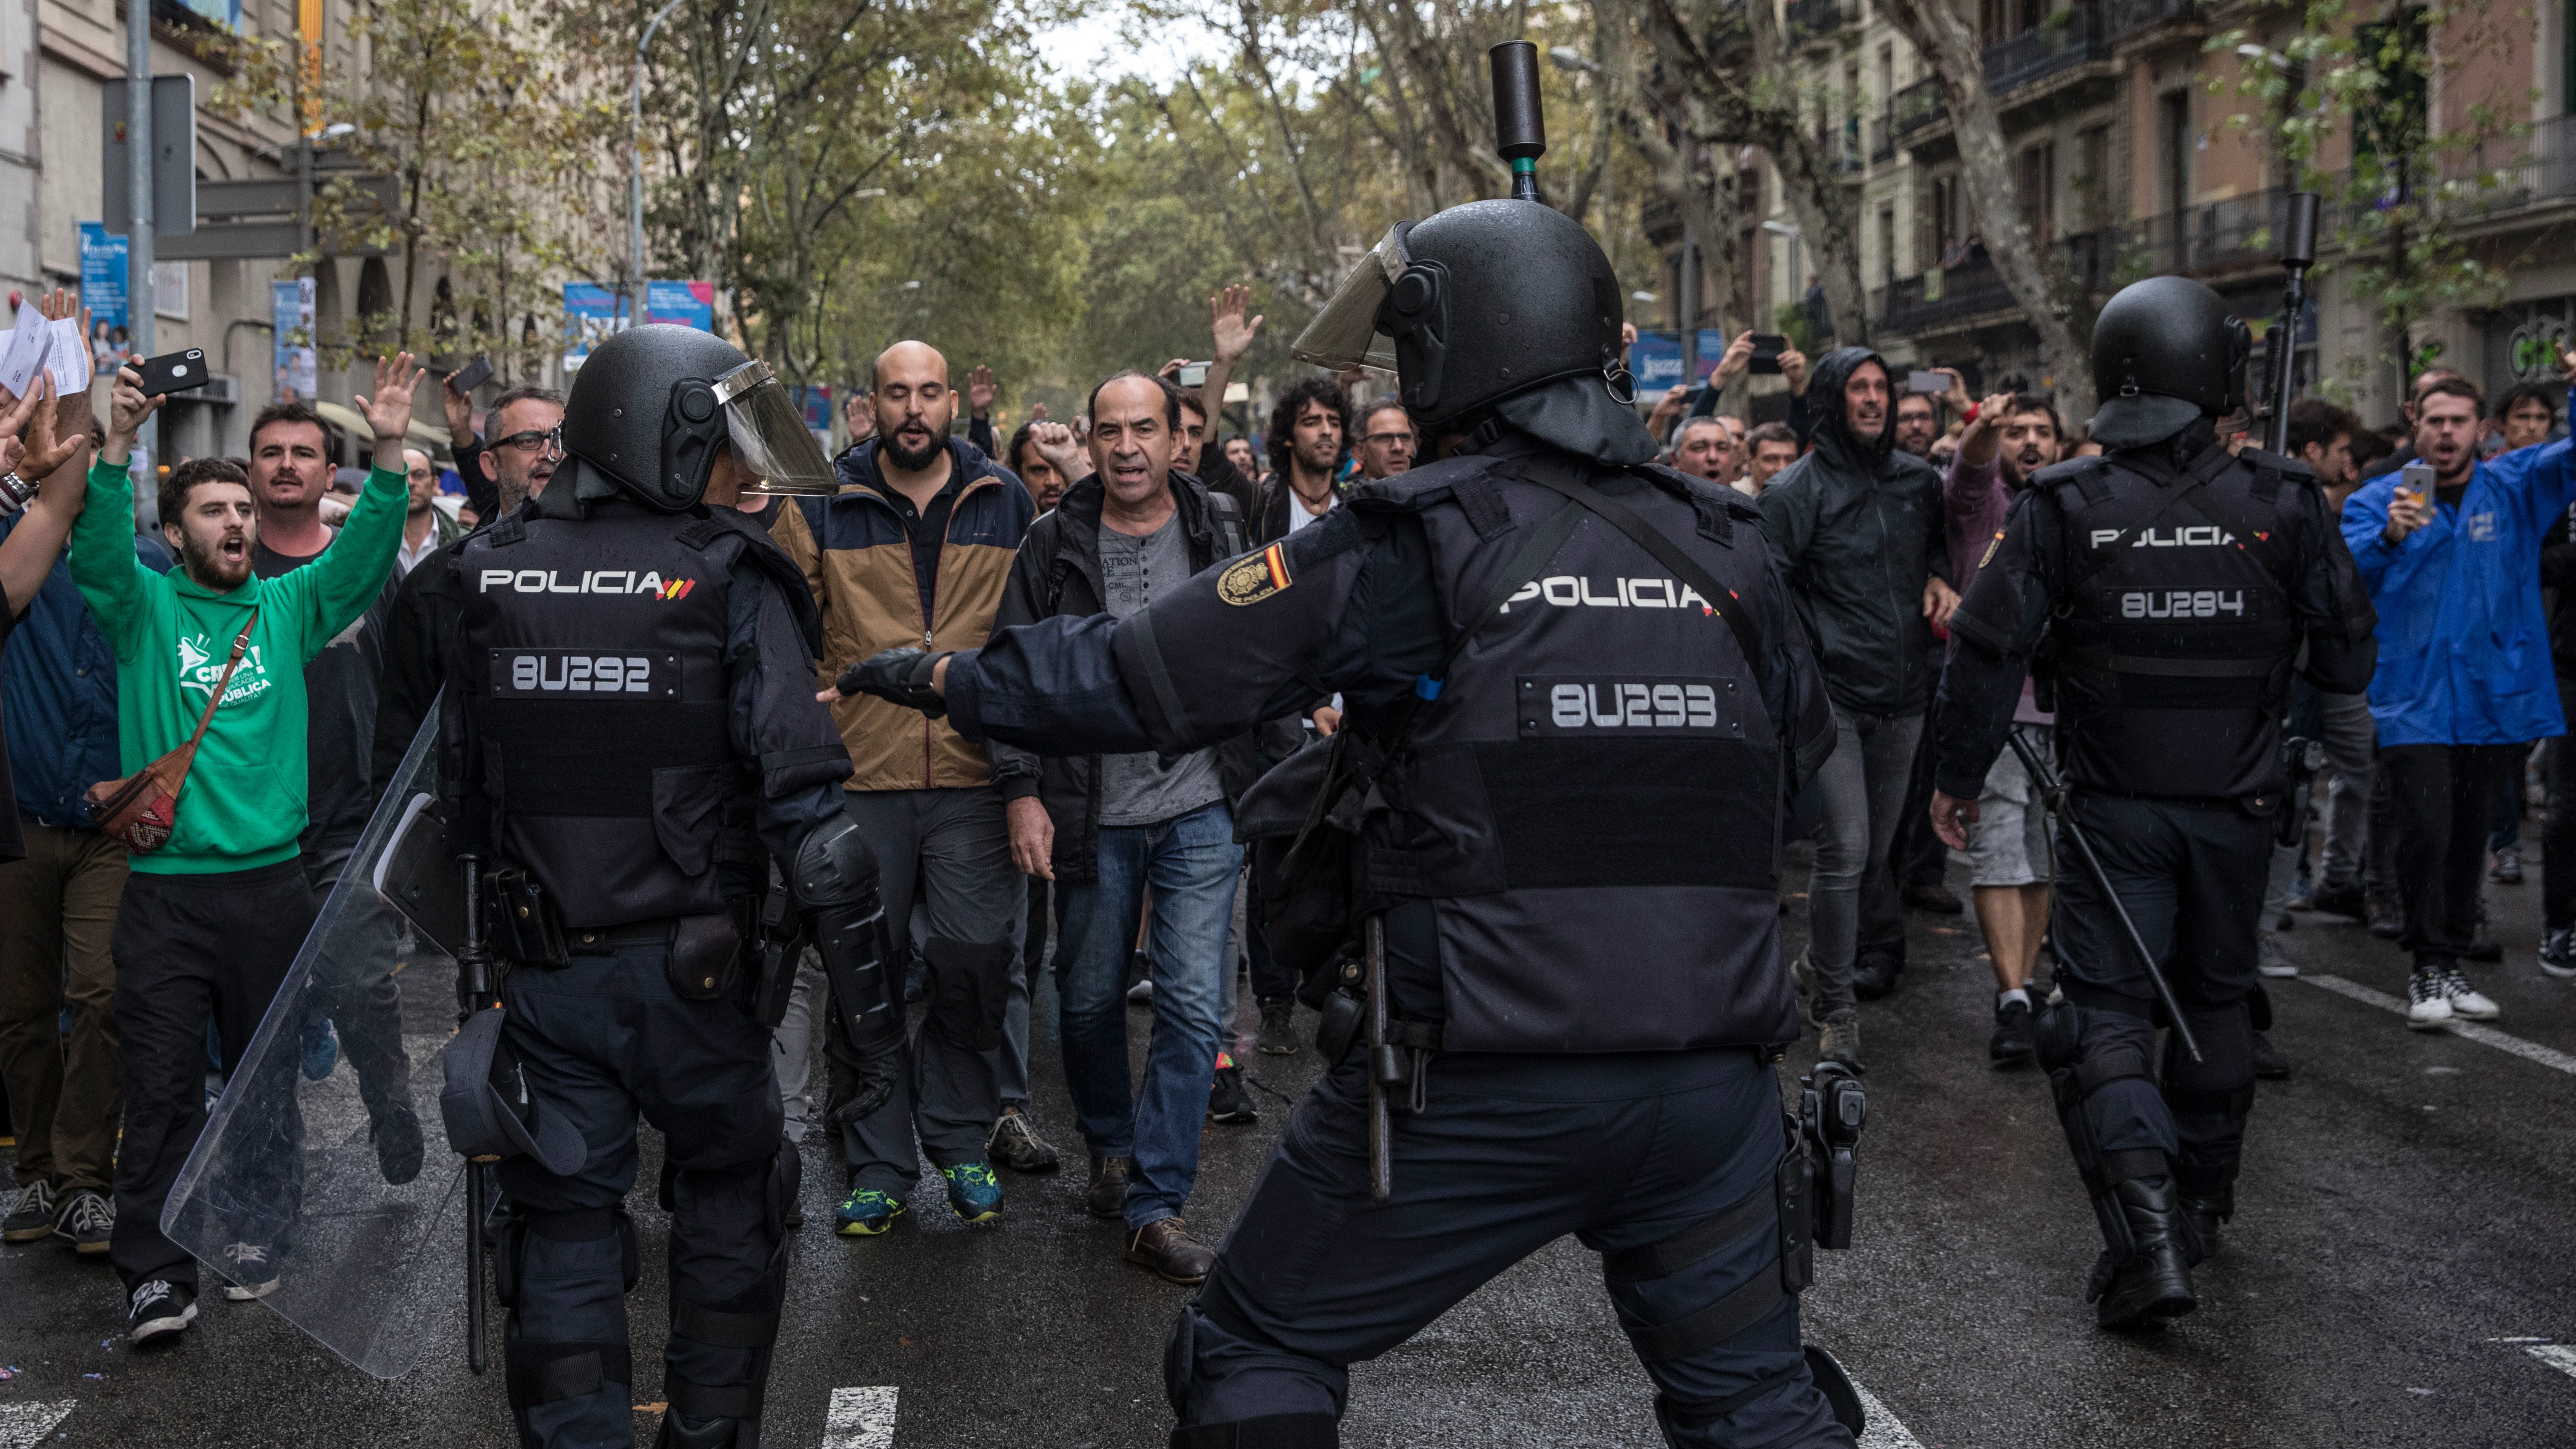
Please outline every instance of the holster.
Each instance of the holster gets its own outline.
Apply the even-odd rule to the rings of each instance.
[[[521,868],[505,867],[489,872],[484,893],[486,929],[492,951],[518,964],[557,969],[569,964],[570,956],[558,912],[540,884]]]
[[[730,994],[739,980],[743,941],[731,914],[707,914],[676,917],[665,969],[674,993],[687,1000],[714,1000]]]
[[[752,1015],[772,1030],[780,1025],[789,1007],[805,944],[801,927],[783,886],[773,882],[760,912],[757,936],[758,968]]]

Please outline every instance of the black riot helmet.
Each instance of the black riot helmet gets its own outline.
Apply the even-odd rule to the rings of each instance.
[[[576,375],[561,424],[564,451],[650,508],[675,514],[696,504],[705,493],[719,448],[730,445],[750,491],[829,494],[837,487],[827,461],[770,368],[712,333],[678,325],[648,324],[614,334],[593,350]]]
[[[1633,411],[1633,381],[1623,365],[1621,285],[1602,250],[1579,223],[1551,208],[1524,201],[1494,200],[1457,205],[1424,221],[1399,223],[1359,265],[1291,350],[1303,360],[1334,368],[1368,365],[1396,371],[1399,397],[1426,434],[1438,436],[1489,412],[1557,445],[1616,462],[1642,461],[1655,451]]]
[[[2167,276],[2145,279],[2120,290],[2101,310],[2092,334],[2092,355],[2099,409],[2088,431],[2092,438],[2108,447],[2138,446],[2168,438],[2197,418],[2227,416],[2244,404],[2251,349],[2251,332],[2213,289],[2193,279]]]

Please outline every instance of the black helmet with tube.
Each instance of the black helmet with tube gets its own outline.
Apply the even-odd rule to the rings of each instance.
[[[589,497],[622,491],[655,510],[677,513],[696,505],[705,493],[719,447],[730,446],[745,477],[745,492],[828,494],[838,490],[830,465],[771,368],[712,333],[677,325],[649,324],[612,335],[590,353],[573,380],[562,425],[563,451],[584,465],[578,496]]]
[[[2099,408],[2088,430],[2091,439],[2113,448],[2147,445],[2172,436],[2197,419],[2224,417],[2243,406],[2251,347],[2250,329],[2215,291],[2194,279],[2168,276],[2145,279],[2120,290],[2101,310],[2092,334],[2092,357]]]

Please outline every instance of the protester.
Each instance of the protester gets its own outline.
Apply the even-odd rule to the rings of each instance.
[[[1328,378],[1308,376],[1287,387],[1274,407],[1267,436],[1271,471],[1253,521],[1252,543],[1259,545],[1281,539],[1330,513],[1341,501],[1340,479],[1350,451],[1346,440],[1351,411],[1344,390]]]
[[[434,549],[450,544],[464,537],[465,527],[433,504],[438,490],[438,472],[429,454],[418,447],[406,447],[402,453],[409,490],[409,502],[402,543],[396,554],[396,565],[399,575],[406,575]]]
[[[1944,437],[1939,407],[1933,395],[1905,390],[1896,395],[1896,448],[1929,461],[1935,443]]]
[[[1013,434],[1007,450],[1006,467],[1019,478],[1032,496],[1037,512],[1042,515],[1056,507],[1065,489],[1067,481],[1033,444],[1033,436],[1042,423],[1033,421],[1021,425]]]
[[[34,502],[0,521],[0,712],[14,729],[0,729],[0,792],[14,808],[0,818],[0,1091],[15,1144],[15,1188],[0,1211],[0,1238],[15,1244],[60,1238],[82,1256],[106,1253],[113,1230],[113,1160],[122,1104],[118,1039],[112,1016],[115,976],[109,939],[128,871],[125,849],[94,828],[83,794],[91,784],[118,776],[115,658],[70,577],[64,546],[86,500],[87,395],[56,397],[41,373],[38,385],[0,414],[0,466],[40,485]],[[170,563],[158,543],[134,536],[138,565],[160,572]],[[69,312],[59,292],[43,310],[49,319]]]
[[[1671,446],[1672,464],[1678,471],[1718,484],[1732,486],[1739,472],[1734,435],[1722,419],[1713,416],[1688,419],[1682,423]]]
[[[2363,878],[2368,857],[2368,810],[2377,768],[2375,735],[2367,694],[2317,694],[2317,718],[2330,772],[2322,853],[2313,872],[2314,886],[2304,901],[2287,891],[2265,911],[2266,943],[2259,964],[2266,974],[2285,975],[2296,972],[2268,936],[2281,908],[2310,907],[2359,919],[2365,915]],[[2350,411],[2319,399],[2303,399],[2291,405],[2288,446],[2315,473],[2329,518],[2339,518],[2345,501],[2360,484],[2352,453],[2357,440],[2374,438]],[[2307,686],[2294,686],[2294,697]],[[2382,887],[2394,891],[2393,880]]]
[[[1988,1059],[1996,1067],[2018,1067],[2035,1056],[2034,1015],[2049,993],[2034,980],[2040,948],[2046,936],[2055,870],[2044,805],[2017,755],[2007,749],[1990,765],[1967,834],[1973,905],[1995,975],[1997,1003]],[[2013,504],[2037,472],[2058,462],[2062,431],[2059,415],[2047,398],[2005,393],[1988,397],[1975,407],[1944,481],[1945,540],[1951,572],[1964,596]],[[2012,723],[2054,763],[2054,716],[2038,708],[2032,682],[2025,677]]]
[[[1066,1076],[1090,1155],[1089,1210],[1127,1223],[1126,1258],[1178,1283],[1201,1281],[1215,1252],[1190,1235],[1181,1214],[1193,1189],[1219,1043],[1222,979],[1233,962],[1226,946],[1243,850],[1234,842],[1231,804],[1254,776],[1251,737],[1166,760],[1149,754],[1036,758],[1010,746],[992,745],[997,771],[1037,773],[1039,796],[1011,803],[1011,849],[1021,871],[1055,881],[1061,934],[1057,963]],[[1125,371],[1094,388],[1088,473],[1022,543],[995,626],[1010,627],[1053,616],[1133,615],[1225,556],[1207,490],[1172,468],[1182,449],[1180,392],[1156,379]],[[1150,880],[1151,1030],[1142,1088],[1132,1091],[1123,1003],[1125,976]],[[1064,472],[1078,468],[1068,429],[1049,424],[1037,436]]]
[[[2494,791],[2517,765],[2525,742],[2566,733],[2542,651],[2505,642],[2544,638],[2540,585],[2540,540],[2568,503],[2571,481],[2566,442],[2476,461],[2481,412],[2478,389],[2464,379],[2445,376],[2418,388],[2413,445],[2434,473],[2429,497],[2404,487],[2403,473],[2384,476],[2356,490],[2343,512],[2343,531],[2380,615],[2381,658],[2369,692],[2379,751],[2399,820],[2396,853],[2405,920],[2400,945],[2414,956],[2407,1021],[2421,1030],[2458,1018],[2490,1020],[2498,1006],[2473,987],[2458,965],[2477,935],[2480,868]]]
[[[1251,438],[1240,433],[1226,437],[1223,448],[1228,459],[1241,474],[1254,480],[1256,487],[1267,477],[1260,469],[1258,455]]]
[[[1258,531],[1262,505],[1262,485],[1255,475],[1255,457],[1248,439],[1238,449],[1230,442],[1220,449],[1207,431],[1208,425],[1221,418],[1233,373],[1256,339],[1264,318],[1249,312],[1251,288],[1237,283],[1222,288],[1208,299],[1212,352],[1206,375],[1195,394],[1183,389],[1187,445],[1175,464],[1213,490],[1234,499],[1242,518],[1238,531],[1249,545]],[[1166,377],[1177,385],[1178,363],[1166,367]],[[1192,426],[1187,415],[1194,405],[1198,423]]]
[[[2540,445],[2550,439],[2557,426],[2558,407],[2551,389],[2543,384],[2523,382],[2507,390],[2495,403],[2487,445],[2490,456]]]
[[[1833,704],[1839,743],[1817,776],[1822,810],[1810,895],[1811,943],[1801,962],[1825,1055],[1851,1063],[1860,1059],[1855,996],[1890,992],[1904,960],[1904,921],[1887,855],[1907,789],[1932,684],[1927,664],[1932,627],[1944,625],[1957,600],[1942,543],[1941,478],[1922,460],[1895,449],[1888,369],[1876,353],[1843,347],[1818,360],[1812,382],[1827,400],[1811,454],[1782,471],[1758,497],[1770,550],[1810,629]]]
[[[1005,811],[1037,809],[1034,766],[1000,770],[948,725],[870,698],[854,696],[833,705],[855,772],[845,784],[847,807],[877,855],[889,916],[902,921],[919,886],[928,911],[922,954],[934,999],[957,1003],[917,1034],[911,1071],[884,1106],[855,1122],[835,1119],[849,1174],[836,1231],[853,1236],[883,1234],[901,1214],[922,1155],[943,1175],[952,1212],[966,1223],[997,1220],[1003,1196],[991,1162],[1030,1172],[1053,1167],[1057,1159],[1026,1116],[1028,987],[1016,966],[1025,905],[1021,872],[1014,868]],[[926,344],[907,340],[885,349],[871,368],[872,432],[836,461],[843,491],[829,498],[799,497],[780,510],[772,536],[804,571],[822,615],[826,659],[864,659],[887,647],[977,648],[988,635],[1015,553],[1036,509],[1021,481],[950,430],[955,407],[946,358]],[[835,1016],[827,1048],[840,1098],[843,1030]],[[782,1062],[803,1063],[806,1048],[782,1035]]]
[[[1965,905],[1946,885],[1948,852],[1932,825],[1928,807],[1934,784],[1934,743],[1931,729],[1922,731],[1891,851],[1890,869],[1895,872],[1904,907],[1952,917],[1963,913]],[[1945,433],[1932,395],[1913,390],[1910,386],[1896,395],[1897,449],[1925,458],[1948,477],[1956,452],[1957,433]],[[1960,376],[1954,369],[1930,369],[1947,382],[1939,401],[1963,419],[1973,411]],[[1947,631],[1936,630],[1929,648],[1929,678],[1937,683],[1948,649]]]
[[[2542,859],[2543,941],[2537,954],[2539,967],[2548,975],[2563,980],[2576,979],[2576,751],[2564,736],[2548,741],[2545,760],[2546,799],[2541,841]],[[2563,510],[2549,523],[2541,555],[2541,584],[2552,591],[2548,621],[2551,658],[2563,717],[2576,717],[2576,533],[2571,530],[2571,513]]]
[[[1414,460],[1417,442],[1410,415],[1401,402],[1391,397],[1370,403],[1359,412],[1360,434],[1355,452],[1363,479],[1374,480],[1395,476],[1409,470]]]
[[[1799,437],[1787,423],[1774,421],[1755,426],[1748,435],[1748,467],[1744,476],[1733,485],[1741,492],[1758,499],[1776,476],[1798,460],[1800,453]]]
[[[219,704],[198,748],[171,834],[159,850],[134,858],[112,938],[126,1109],[118,1160],[112,1257],[129,1296],[129,1336],[138,1344],[181,1331],[195,1317],[196,1261],[160,1232],[162,1203],[206,1119],[205,1050],[211,1020],[226,1071],[238,1064],[319,907],[297,838],[308,828],[305,667],[380,594],[399,544],[407,490],[402,472],[376,467],[339,543],[309,568],[263,578],[255,565],[265,541],[249,483],[218,459],[170,473],[160,511],[182,568],[161,575],[134,559],[128,458],[141,423],[167,399],[139,392],[140,375],[128,367],[115,380],[108,444],[88,478],[89,507],[72,535],[71,574],[119,660],[121,767],[137,772],[189,738],[210,702]],[[408,353],[376,365],[373,395],[357,399],[381,459],[398,460],[419,373]],[[253,1203],[229,1230],[241,1235],[229,1250],[232,1298],[259,1297],[273,1280],[266,1258],[291,1210]],[[281,449],[289,463],[270,462],[271,496],[295,502],[319,493],[317,431],[297,426],[254,435],[255,463],[265,442]],[[300,1126],[289,1122],[280,1151],[299,1151]]]

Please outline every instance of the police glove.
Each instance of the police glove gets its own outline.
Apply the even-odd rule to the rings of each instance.
[[[945,716],[945,702],[930,684],[935,667],[953,651],[931,652],[913,646],[885,650],[844,670],[834,684],[844,697],[866,693],[921,712],[932,719]]]
[[[826,1114],[828,1124],[835,1129],[865,1119],[884,1106],[893,1095],[905,1065],[905,1051],[899,1040],[887,1050],[846,1060],[836,1053],[829,1056],[831,1101]]]

